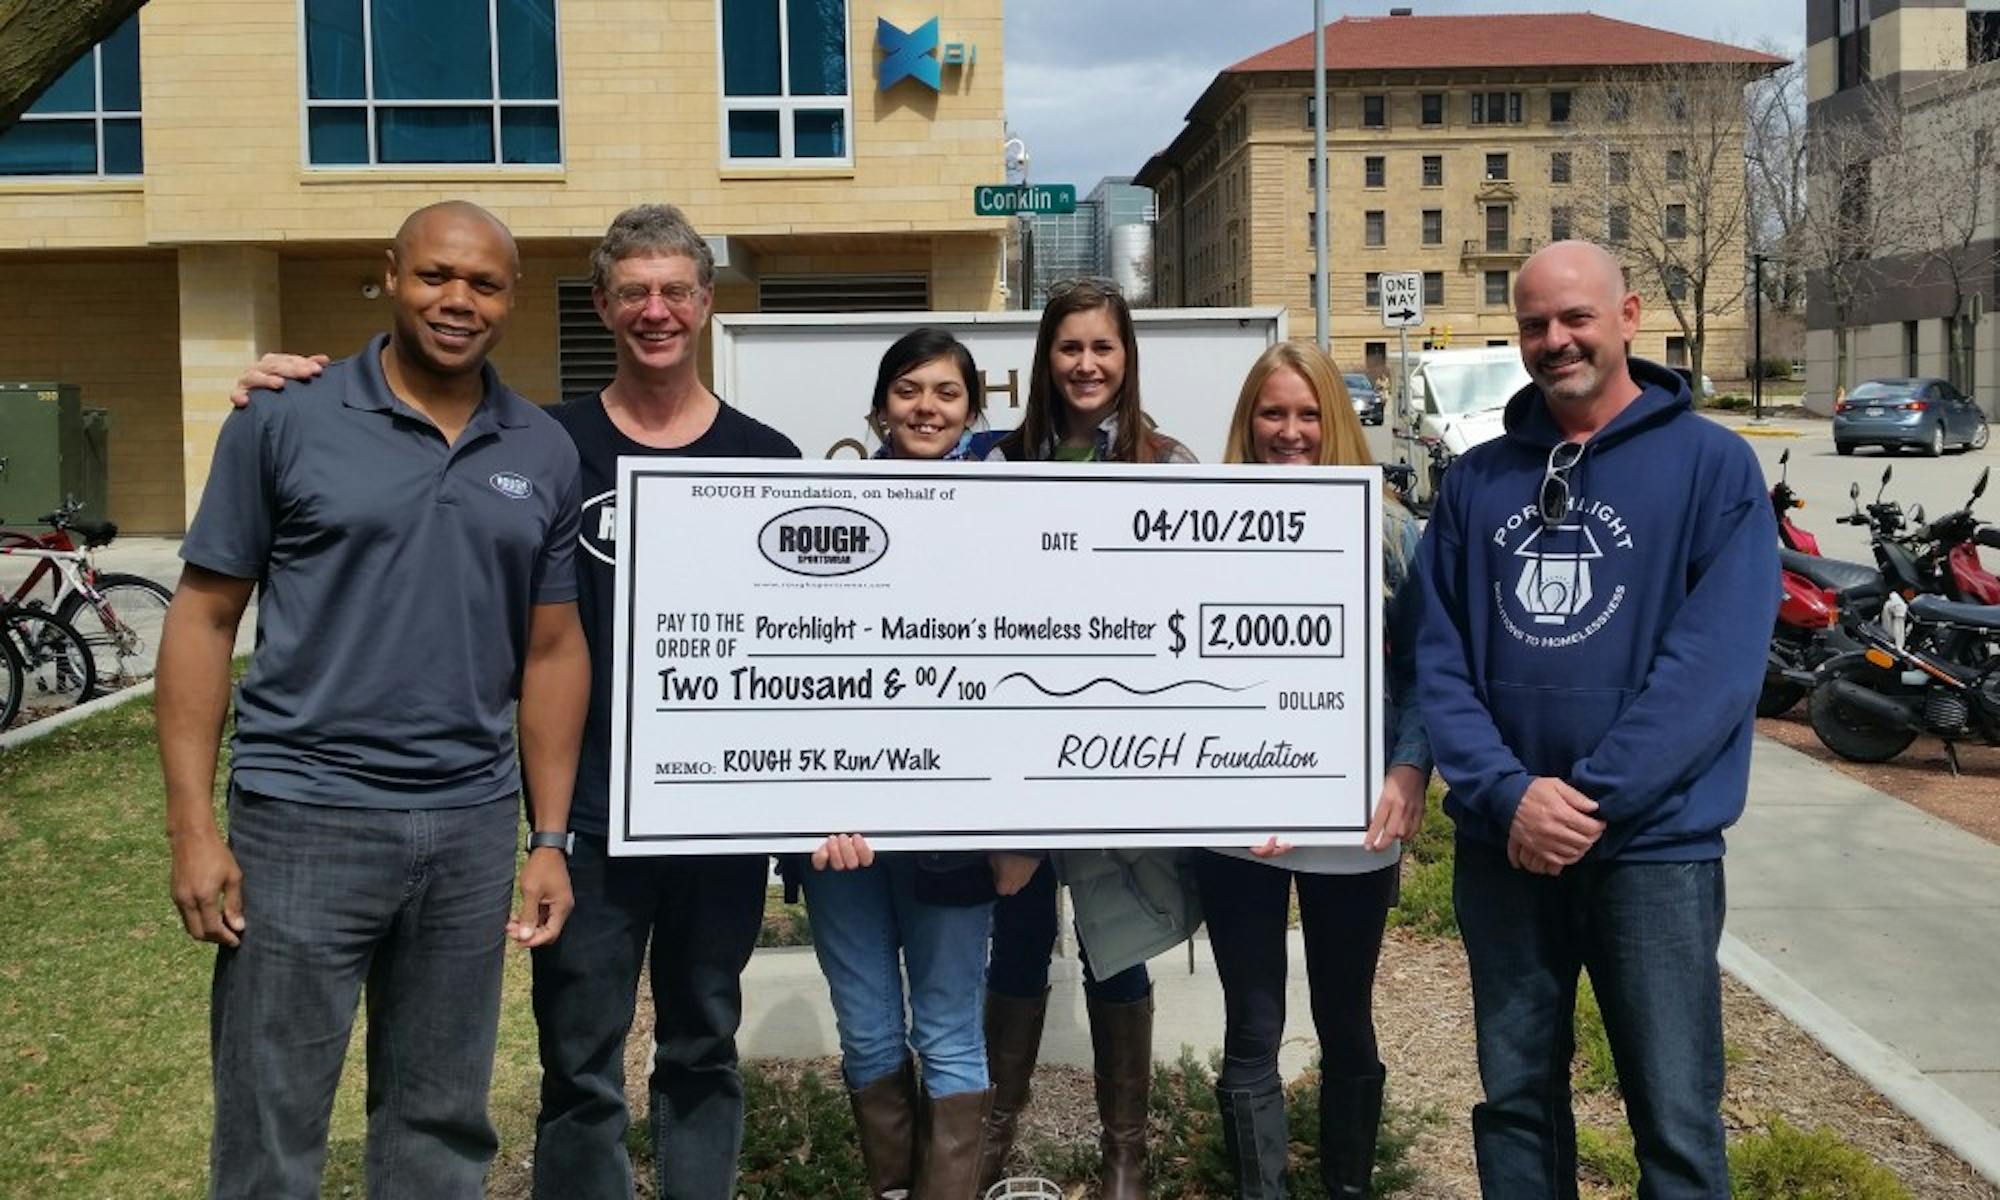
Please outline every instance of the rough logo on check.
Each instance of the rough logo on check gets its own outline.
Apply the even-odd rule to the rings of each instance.
[[[794,574],[822,577],[849,575],[866,569],[879,561],[887,551],[889,540],[886,528],[872,516],[856,510],[829,505],[792,509],[769,520],[758,533],[760,553],[775,566]]]

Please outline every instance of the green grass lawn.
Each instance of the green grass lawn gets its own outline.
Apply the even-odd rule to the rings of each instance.
[[[214,948],[188,939],[168,895],[169,854],[163,831],[164,795],[153,747],[151,701],[146,699],[0,755],[0,839],[19,919],[0,957],[0,1195],[50,1197],[179,1197],[204,1193],[212,1107],[208,1071],[208,988]],[[524,1156],[531,1143],[538,1079],[525,952],[510,951],[492,1106],[506,1156]],[[358,1021],[332,1125],[324,1192],[332,1196],[362,1194],[364,1022]]]

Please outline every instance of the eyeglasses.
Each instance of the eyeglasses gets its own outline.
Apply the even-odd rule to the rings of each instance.
[[[701,293],[702,289],[692,285],[676,283],[662,286],[657,289],[635,284],[620,287],[611,293],[613,299],[620,308],[627,310],[637,310],[645,307],[653,296],[657,295],[671,308],[684,309]]]
[[[1119,285],[1110,278],[1098,276],[1079,276],[1060,279],[1052,282],[1046,287],[1046,297],[1052,300],[1072,292],[1082,290],[1095,291],[1106,295],[1117,296],[1122,295]]]
[[[1551,450],[1539,494],[1539,511],[1545,532],[1558,526],[1568,515],[1571,497],[1568,476],[1582,456],[1585,443],[1565,441],[1557,444]]]

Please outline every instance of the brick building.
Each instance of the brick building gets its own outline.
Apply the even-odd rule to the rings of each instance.
[[[1687,63],[1745,83],[1783,63],[1768,55],[1585,13],[1421,17],[1400,9],[1387,17],[1346,17],[1326,27],[1330,338],[1336,359],[1375,370],[1396,342],[1380,325],[1376,278],[1381,272],[1414,271],[1424,275],[1427,329],[1456,347],[1512,343],[1511,277],[1528,255],[1554,237],[1587,236],[1616,241],[1622,217],[1602,187],[1584,187],[1590,150],[1578,141],[1578,117],[1605,110],[1607,90],[1638,97],[1625,118],[1633,156],[1670,154],[1660,146],[1673,110],[1656,92],[1666,70]],[[1288,305],[1293,337],[1314,338],[1313,36],[1309,33],[1223,69],[1190,109],[1185,128],[1135,179],[1157,194],[1155,297],[1161,305]],[[1658,289],[1635,273],[1634,284],[1647,299],[1635,353],[1677,366],[1686,360],[1686,338]],[[1744,310],[1719,304],[1708,321],[1706,369],[1718,379],[1742,375],[1746,340]],[[1709,295],[1736,297],[1743,288],[1740,249],[1713,269]],[[1663,170],[1658,211],[1687,200]],[[1737,186],[1742,179],[1740,142],[1730,148]]]

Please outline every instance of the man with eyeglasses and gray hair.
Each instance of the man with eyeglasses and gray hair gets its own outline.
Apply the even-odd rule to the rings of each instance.
[[[616,373],[601,393],[573,397],[552,412],[575,444],[581,468],[582,522],[576,565],[577,601],[592,666],[591,692],[568,824],[574,835],[568,866],[576,905],[560,940],[534,949],[532,993],[543,1075],[534,1160],[534,1195],[542,1200],[629,1200],[634,1188],[624,1139],[630,1120],[624,1089],[624,1057],[642,966],[649,967],[655,1024],[649,1107],[660,1200],[728,1200],[734,1193],[744,1107],[735,1036],[742,1016],[740,980],[761,928],[769,865],[765,855],[608,858],[614,566],[619,547],[615,494],[618,456],[800,458],[792,440],[729,406],[699,379],[697,350],[714,301],[714,259],[707,244],[676,206],[648,203],[619,213],[590,257],[593,306],[615,341]],[[270,387],[318,373],[315,360],[273,354],[241,378],[241,387]]]
[[[1724,912],[1723,833],[1745,806],[1757,694],[1777,602],[1776,532],[1757,461],[1740,436],[1695,414],[1687,384],[1671,370],[1627,355],[1642,308],[1615,258],[1593,243],[1566,240],[1541,249],[1522,268],[1513,293],[1523,361],[1533,380],[1507,403],[1504,437],[1471,450],[1447,472],[1419,557],[1426,606],[1419,644],[1419,696],[1457,831],[1454,895],[1471,973],[1483,1099],[1471,1116],[1482,1192],[1488,1196],[1575,1196],[1576,1145],[1568,1090],[1578,972],[1589,971],[1617,1065],[1645,1193],[1727,1196],[1727,1164],[1721,1114],[1724,1070],[1718,948]]]

